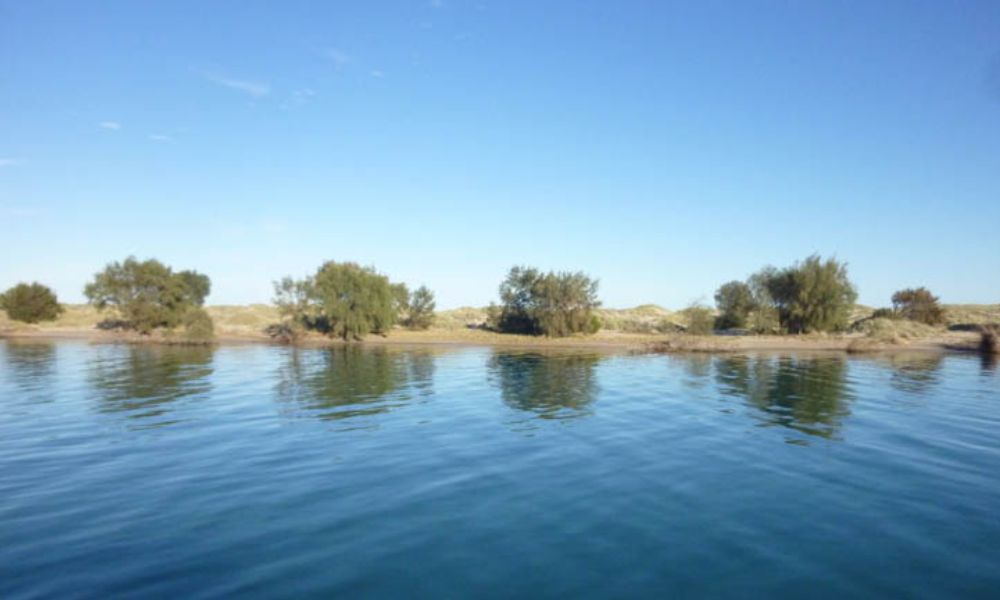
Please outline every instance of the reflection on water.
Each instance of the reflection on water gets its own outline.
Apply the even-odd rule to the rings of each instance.
[[[973,356],[849,357],[843,355],[741,356],[635,356],[552,351],[525,353],[478,348],[421,351],[365,346],[312,349],[271,346],[199,348],[68,343],[25,345],[0,341],[0,598],[97,597],[441,597],[458,588],[473,597],[609,597],[626,590],[651,598],[673,589],[695,597],[986,597],[1000,586],[1000,525],[995,512],[1000,503],[1000,379]]]
[[[940,371],[944,358],[944,354],[934,353],[921,353],[917,354],[892,354],[885,358],[892,370],[890,378],[890,386],[899,391],[914,394],[926,394],[939,384]]]
[[[685,386],[693,388],[699,388],[704,386],[710,382],[710,378],[713,366],[713,356],[709,354],[690,354],[677,357],[686,375],[684,382]]]
[[[313,350],[289,349],[285,361],[279,368],[277,376],[277,396],[283,400],[290,400],[317,418],[333,420],[384,413],[403,406],[417,396],[428,396],[433,393],[434,355],[428,351],[399,352],[381,348],[368,349],[353,344],[329,349]]]
[[[45,342],[11,342],[1,345],[5,358],[4,362],[9,376],[21,393],[30,394],[38,399],[45,399],[51,390],[51,386],[56,374],[56,344]]]
[[[586,354],[551,354],[496,352],[489,358],[488,369],[491,377],[500,388],[504,403],[514,409],[530,412],[543,419],[572,419],[590,414],[591,408],[599,390],[595,375],[595,367],[601,360],[600,355]]]
[[[161,426],[176,422],[168,418],[172,404],[183,398],[195,395],[208,395],[212,388],[209,379],[213,372],[213,348],[200,346],[108,345],[94,347],[95,356],[88,369],[88,380],[99,396],[99,411],[112,413],[123,412],[131,419],[152,420],[142,426]]]
[[[983,353],[981,356],[981,367],[983,374],[989,375],[995,373],[997,369],[998,361],[1000,361],[1000,357],[994,354],[987,354]]]
[[[847,378],[847,360],[841,356],[811,357],[732,356],[718,358],[716,362],[716,377],[722,393],[743,398],[748,404],[758,410],[758,416],[764,424],[786,427],[802,433],[828,438],[836,437],[845,417],[849,415],[848,406],[853,397]]]

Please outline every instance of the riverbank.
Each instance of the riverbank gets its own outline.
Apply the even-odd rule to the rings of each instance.
[[[607,331],[590,336],[553,338],[495,333],[483,330],[459,330],[431,329],[426,331],[397,330],[386,336],[367,336],[362,343],[373,346],[484,346],[533,349],[597,349],[639,352],[701,352],[712,353],[770,351],[837,351],[855,353],[871,353],[905,351],[943,352],[948,351],[975,351],[979,340],[979,335],[971,332],[947,332],[934,337],[886,342],[856,334],[846,335],[726,336],[722,335],[702,336],[679,334],[633,334]],[[94,328],[30,328],[0,329],[0,339],[37,340],[53,340],[68,339],[100,343],[189,344],[181,336],[158,333],[146,336],[130,332],[104,331]],[[271,337],[261,334],[231,333],[218,334],[212,344],[277,344]],[[296,341],[295,345],[306,347],[338,346],[349,342],[311,334]]]
[[[479,327],[485,314],[482,309],[466,308],[440,312],[435,326],[425,331],[394,330],[387,336],[368,336],[362,343],[383,346],[489,346],[517,348],[555,349],[566,348],[661,352],[840,351],[856,353],[908,351],[971,351],[976,349],[980,337],[974,331],[957,331],[946,328],[912,327],[905,323],[886,322],[880,327],[857,327],[854,333],[830,335],[724,335],[698,336],[660,330],[684,325],[680,314],[651,304],[629,309],[604,309],[601,316],[608,327],[593,335],[555,338],[496,333]],[[86,305],[67,305],[64,314],[55,322],[33,325],[11,322],[0,312],[0,338],[23,339],[72,339],[92,342],[182,344],[187,343],[181,335],[158,332],[148,336],[99,328],[104,315]],[[279,316],[273,307],[265,305],[211,306],[205,308],[215,323],[216,336],[213,342],[219,344],[276,344],[264,331],[267,325],[278,322]],[[950,307],[951,314],[970,323],[999,318],[1000,305],[980,305],[973,307]],[[297,341],[296,345],[316,347],[341,345],[345,342],[310,333]],[[858,307],[858,322],[866,321],[865,307]]]

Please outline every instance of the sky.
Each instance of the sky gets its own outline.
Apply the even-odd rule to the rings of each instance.
[[[132,255],[206,273],[214,284],[209,304],[269,302],[276,278],[308,275],[326,260],[360,262],[412,286],[425,284],[436,292],[439,308],[488,304],[511,265],[586,272],[600,281],[600,297],[610,308],[655,303],[674,309],[711,298],[717,286],[768,265],[786,266],[815,252],[847,261],[862,303],[883,307],[897,288],[925,285],[949,303],[1000,303],[1000,1],[729,2],[421,0],[409,2],[70,2],[0,0],[0,289],[33,280],[52,286],[63,302],[81,302],[83,285],[108,262]]]

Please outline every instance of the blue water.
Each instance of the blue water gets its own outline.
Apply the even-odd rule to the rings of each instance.
[[[0,598],[145,597],[706,597],[1000,597],[1000,377],[997,366],[973,356],[902,355],[889,358],[848,358],[839,355],[647,356],[579,353],[522,353],[476,348],[447,350],[313,349],[256,346],[209,348],[0,342]]]

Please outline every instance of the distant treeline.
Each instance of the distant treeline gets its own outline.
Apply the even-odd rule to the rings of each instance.
[[[758,333],[836,332],[847,329],[857,296],[845,262],[813,255],[784,269],[767,266],[743,280],[723,283],[714,294],[716,310],[696,304],[685,310],[687,333],[710,334],[715,330],[741,329]],[[416,330],[431,328],[435,315],[435,294],[424,285],[412,291],[372,268],[349,262],[324,262],[313,275],[301,279],[285,278],[274,283],[275,299],[283,321],[267,328],[272,337],[291,341],[309,330],[348,340],[359,340],[368,334],[387,335],[396,325]],[[101,311],[108,309],[114,313],[100,326],[132,330],[146,335],[156,329],[172,332],[181,327],[185,339],[195,341],[212,339],[213,323],[203,306],[212,288],[208,276],[192,270],[175,271],[157,260],[129,257],[121,262],[111,262],[83,289],[89,303]],[[514,266],[499,285],[499,302],[490,305],[484,327],[499,332],[558,337],[596,333],[603,325],[595,310],[599,308],[598,281],[581,272],[542,272],[532,267]],[[57,319],[62,310],[55,293],[44,285],[20,283],[0,295],[0,306],[11,319],[31,323]],[[919,321],[933,326],[944,322],[944,313],[937,297],[923,287],[898,291],[892,297],[892,307],[877,310],[874,316]]]

